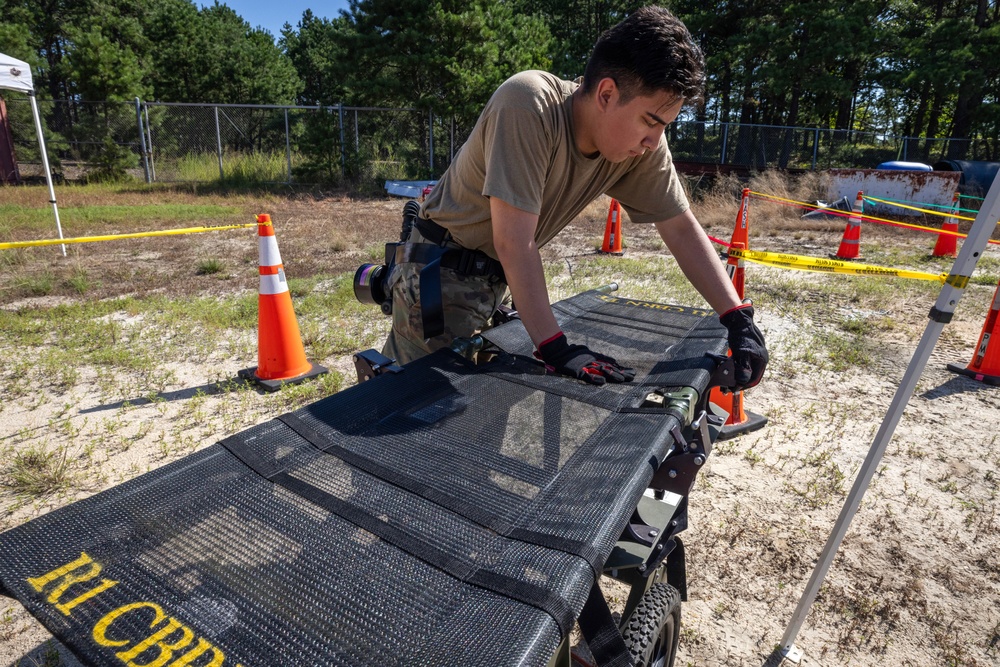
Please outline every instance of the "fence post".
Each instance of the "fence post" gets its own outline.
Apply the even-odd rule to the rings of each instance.
[[[139,97],[134,97],[137,122],[138,134],[139,134],[143,168],[147,184],[151,183],[145,136],[143,128],[141,107]]]
[[[218,108],[217,106],[213,106],[216,133],[217,137],[217,149],[219,168],[220,176],[220,180],[224,179],[222,146],[221,139],[221,133],[219,119]]]
[[[344,131],[344,127],[343,106],[342,102],[338,102],[338,118],[341,152],[342,177],[346,179],[346,151]]]
[[[728,135],[729,123],[722,123],[723,128],[723,132],[720,156],[720,164],[725,164],[726,162],[727,145],[728,139]]]
[[[290,146],[290,136],[289,121],[288,108],[284,108],[284,116],[286,140],[286,151],[287,175],[287,184],[291,185],[292,181],[291,153]]]
[[[819,134],[819,127],[814,128],[814,142],[812,158],[812,165],[811,170],[815,171],[817,167],[818,156]]]
[[[145,126],[148,150],[150,173],[152,182],[156,182],[155,162],[151,129],[149,118],[149,107],[148,103],[143,103],[143,113],[145,120]]]
[[[433,175],[434,171],[434,149],[433,126],[433,111],[429,109],[429,160],[430,174]]]

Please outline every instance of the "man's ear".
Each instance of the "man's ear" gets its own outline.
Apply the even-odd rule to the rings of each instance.
[[[602,111],[609,109],[619,96],[619,91],[616,83],[614,79],[610,77],[605,77],[599,81],[596,86],[595,97],[598,107]]]

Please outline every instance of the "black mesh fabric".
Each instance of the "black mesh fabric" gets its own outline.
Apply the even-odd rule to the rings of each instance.
[[[677,416],[639,406],[651,388],[689,387],[703,393],[713,364],[704,355],[725,353],[725,332],[708,313],[588,293],[555,305],[568,337],[605,352],[638,369],[636,382],[599,388],[544,373],[519,322],[495,329],[488,336],[502,351],[494,362],[479,367],[446,350],[243,432],[129,482],[0,534],[0,584],[87,664],[268,665],[546,665],[582,607],[593,582],[669,444]]]

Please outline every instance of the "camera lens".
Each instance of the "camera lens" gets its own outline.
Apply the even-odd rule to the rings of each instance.
[[[384,282],[386,266],[375,264],[364,264],[358,268],[355,274],[353,285],[355,297],[359,302],[380,305],[387,300],[384,288]]]

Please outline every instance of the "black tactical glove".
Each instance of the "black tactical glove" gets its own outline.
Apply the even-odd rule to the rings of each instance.
[[[768,361],[768,356],[763,335],[753,321],[754,308],[749,304],[733,308],[720,316],[720,321],[728,330],[728,341],[735,367],[736,390],[751,388],[760,382]]]
[[[635,374],[635,370],[620,366],[614,359],[590,350],[584,345],[569,345],[565,336],[562,332],[542,343],[535,355],[545,363],[547,372],[573,377],[595,385],[602,385],[609,381],[618,383],[633,381]]]

